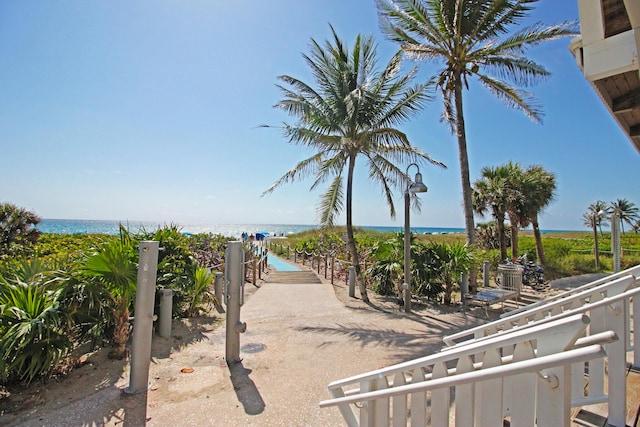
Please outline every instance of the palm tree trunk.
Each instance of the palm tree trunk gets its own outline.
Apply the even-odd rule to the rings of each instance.
[[[511,248],[512,252],[511,255],[514,259],[518,257],[519,253],[518,248],[518,222],[516,217],[509,215],[511,234]]]
[[[499,218],[496,220],[498,232],[498,236],[500,248],[500,263],[507,259],[506,238],[505,233],[504,218]]]
[[[593,229],[594,237],[594,245],[595,265],[596,271],[600,270],[599,249],[599,245],[597,231],[595,223],[595,219],[594,221]]]
[[[534,233],[536,244],[537,255],[538,263],[544,266],[546,262],[539,226],[537,215],[532,219],[532,226]]]
[[[129,338],[129,311],[125,301],[119,301],[118,306],[114,314],[114,320],[115,324],[114,328],[113,339],[114,346],[112,350],[109,354],[109,358],[121,360],[126,356],[126,344]]]
[[[356,278],[362,299],[365,302],[369,302],[365,284],[361,273],[361,269],[359,261],[359,256],[355,242],[353,229],[352,208],[353,175],[355,166],[355,155],[350,155],[348,170],[347,184],[346,201],[346,217],[347,239],[347,243],[352,259],[353,265],[355,269]]]
[[[455,89],[455,100],[456,128],[459,152],[459,159],[461,174],[464,213],[465,219],[466,243],[470,246],[474,246],[475,240],[475,228],[473,212],[472,195],[472,190],[470,180],[469,166],[467,148],[462,95],[462,79],[460,74],[457,70],[454,75]],[[474,264],[469,271],[469,291],[473,291],[476,283],[476,269]],[[461,296],[463,303],[465,300],[464,289],[461,289]]]

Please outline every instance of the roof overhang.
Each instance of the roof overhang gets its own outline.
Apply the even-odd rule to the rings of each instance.
[[[640,66],[639,62],[640,30],[640,0],[579,0],[581,35],[573,40],[569,47],[586,78],[592,85],[605,105],[638,152],[640,152]]]

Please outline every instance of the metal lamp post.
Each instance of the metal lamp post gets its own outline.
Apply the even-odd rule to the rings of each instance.
[[[407,166],[406,173],[408,175],[410,166],[415,166],[418,170],[415,176],[415,181],[408,186],[405,192],[405,213],[404,236],[404,273],[403,296],[405,312],[411,312],[411,273],[410,269],[411,253],[410,234],[411,236],[410,225],[410,195],[413,193],[420,193],[427,192],[428,188],[422,181],[422,176],[420,172],[419,167],[416,163],[412,163]]]
[[[614,273],[620,272],[621,266],[621,252],[620,229],[620,216],[614,211],[611,216],[611,248],[613,256],[613,269]]]

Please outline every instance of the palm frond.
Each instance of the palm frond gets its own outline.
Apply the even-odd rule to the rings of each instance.
[[[319,222],[322,227],[331,227],[335,226],[335,218],[339,215],[343,208],[343,201],[344,197],[343,190],[343,180],[341,175],[337,175],[322,196],[320,202],[318,209],[318,214]]]
[[[478,75],[480,82],[495,96],[509,107],[518,109],[524,112],[529,118],[535,122],[541,122],[543,114],[541,108],[534,103],[535,100],[531,94],[513,87],[504,82],[479,73]]]

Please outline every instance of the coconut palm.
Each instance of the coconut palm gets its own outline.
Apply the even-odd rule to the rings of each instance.
[[[394,127],[419,111],[428,99],[428,85],[422,84],[411,85],[415,69],[405,75],[400,74],[402,52],[396,53],[381,72],[376,69],[377,55],[373,37],[358,36],[350,52],[331,26],[332,38],[323,45],[312,39],[309,55],[302,55],[313,72],[315,87],[296,78],[285,75],[278,77],[287,87],[278,85],[285,97],[275,106],[298,118],[298,123],[283,125],[284,134],[289,143],[310,147],[316,153],[297,164],[262,194],[269,193],[286,183],[313,176],[312,190],[329,181],[328,187],[322,195],[318,210],[319,221],[322,226],[332,226],[344,205],[346,212],[347,243],[356,274],[362,299],[368,301],[353,233],[353,180],[357,158],[362,158],[367,164],[369,179],[380,186],[389,207],[391,217],[395,216],[392,187],[402,191],[407,188],[410,178],[398,165],[405,165],[411,162],[427,161],[436,164],[425,152],[411,145],[406,135]],[[415,196],[413,205],[418,206]]]
[[[376,0],[383,29],[390,39],[400,44],[409,57],[419,61],[440,61],[444,65],[437,73],[437,83],[444,101],[444,118],[457,136],[459,152],[467,244],[474,244],[474,225],[472,195],[467,148],[467,141],[463,107],[463,89],[469,89],[468,80],[475,76],[481,84],[508,106],[521,110],[535,122],[540,122],[542,113],[529,93],[518,88],[529,86],[548,76],[548,70],[525,56],[525,49],[559,37],[578,34],[574,24],[568,23],[545,27],[538,25],[522,28],[521,23],[538,0]]]
[[[634,203],[630,202],[625,198],[623,199],[617,199],[615,202],[611,202],[610,209],[610,213],[616,215],[620,222],[622,233],[624,233],[624,224],[625,222],[632,226],[633,226],[635,221],[637,221],[640,217],[639,210]]]

